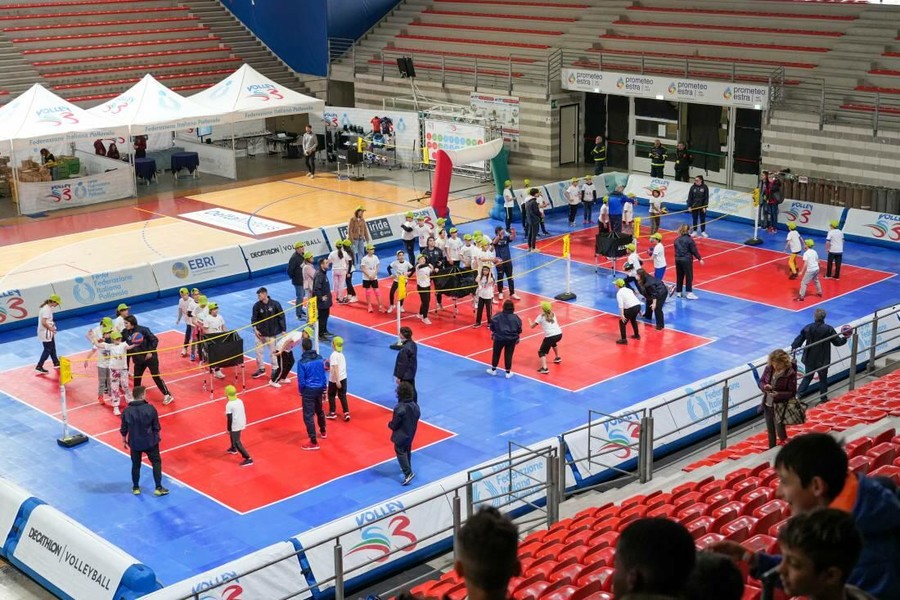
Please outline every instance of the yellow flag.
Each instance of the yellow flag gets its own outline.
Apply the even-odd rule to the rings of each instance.
[[[398,281],[397,298],[401,301],[405,300],[407,293],[406,287],[407,287],[407,276],[399,276]]]
[[[637,240],[640,236],[640,229],[642,218],[640,217],[635,217],[633,221],[633,238]]]
[[[66,357],[60,357],[60,381],[61,385],[65,385],[72,381],[73,378],[72,373],[71,360]]]
[[[357,149],[360,154],[363,153],[363,137],[358,137],[357,140]]]
[[[429,149],[425,147],[422,148],[423,158],[423,164],[428,165],[430,161],[429,154]]]
[[[318,319],[317,301],[317,297],[311,297],[308,302],[308,323],[317,323]]]
[[[568,258],[570,254],[570,234],[566,234],[563,238],[563,247],[562,254],[563,258]]]

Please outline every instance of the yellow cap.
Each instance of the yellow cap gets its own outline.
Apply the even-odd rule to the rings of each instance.
[[[632,251],[636,250],[636,246],[634,243],[630,243],[626,245],[626,248],[631,251]]]
[[[313,258],[314,254],[310,251],[305,251],[303,255],[304,259],[308,259]]]
[[[119,312],[129,309],[128,305],[124,303],[120,303],[117,307],[116,311]],[[51,301],[53,298],[53,296],[51,296]]]
[[[122,337],[121,333],[115,330],[113,330],[110,334],[111,339],[121,339]]]
[[[547,301],[542,301],[540,304],[542,311],[546,313],[551,312],[552,308],[551,302]]]
[[[227,385],[224,389],[225,395],[229,398],[236,398],[237,394],[237,391],[234,385]]]
[[[335,350],[339,351],[342,350],[343,346],[344,346],[344,342],[343,338],[339,336],[335,336],[332,340],[332,344]]]
[[[179,289],[179,294],[189,294],[189,290],[187,288],[183,287]]]
[[[789,222],[787,225],[788,229],[793,230],[797,229],[795,228],[797,227],[795,222]]]
[[[623,279],[619,278],[614,281],[614,283],[617,287],[621,288],[625,286],[625,282]]]
[[[218,309],[218,304],[214,302],[208,304],[208,310],[212,311],[213,310]]]
[[[202,306],[206,306],[208,301],[207,297],[204,295],[200,295],[197,300],[199,305]]]
[[[293,247],[296,249],[299,249],[304,247],[304,245],[302,241],[299,241],[295,242]]]
[[[814,246],[815,242],[811,239],[806,239],[805,241],[805,245],[810,248],[811,248]]]
[[[57,304],[61,304],[61,299],[59,295],[55,294],[51,294],[48,299],[53,302]]]

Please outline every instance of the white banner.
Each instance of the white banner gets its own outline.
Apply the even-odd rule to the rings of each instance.
[[[0,553],[1,555],[8,537],[12,531],[14,522],[19,510],[24,502],[33,496],[30,493],[9,481],[0,478]]]
[[[715,186],[709,186],[709,201],[708,210],[712,212],[731,215],[753,219],[754,214],[753,195],[748,192],[743,192]]]
[[[857,363],[861,364],[868,360],[871,344],[876,344],[876,354],[882,355],[900,347],[900,339],[897,339],[896,332],[890,330],[900,328],[900,312],[879,318],[876,336],[873,341],[873,327],[871,322],[874,317],[874,313],[848,323],[858,333],[858,352]],[[842,346],[832,346],[832,353],[831,360],[834,365],[829,368],[830,377],[849,370],[852,347],[852,337]],[[800,359],[802,352],[802,347],[797,355],[798,359],[798,369],[805,375],[804,365]],[[879,315],[886,314],[897,309],[900,305],[895,305],[880,312]],[[841,327],[845,324],[832,324],[836,331],[840,334]],[[813,383],[819,380],[815,376]]]
[[[180,145],[184,146],[185,151],[194,152],[198,152],[199,164],[198,168],[200,172],[219,176],[235,180],[237,179],[237,171],[235,153],[230,146],[226,147],[208,144],[185,141],[181,141]],[[163,165],[162,168],[167,168],[172,165]]]
[[[233,231],[250,236],[260,236],[292,229],[293,225],[267,219],[225,208],[211,208],[198,211],[178,214],[180,218],[184,218],[201,223]]]
[[[310,594],[293,595],[308,587],[294,546],[291,542],[279,542],[216,568],[169,586],[154,593],[141,597],[146,600],[174,600],[197,595],[204,600],[225,600],[292,597],[307,598]],[[280,561],[246,575],[242,574],[277,560]]]
[[[323,116],[324,123],[329,130],[336,134],[348,127],[353,128],[362,128],[368,138],[372,137],[375,128],[374,119],[387,117],[391,123],[380,121],[378,130],[386,147],[396,146],[396,158],[403,165],[419,164],[422,159],[419,142],[419,120],[418,113],[394,110],[354,108],[326,106]]]
[[[507,144],[510,151],[518,151],[520,132],[519,127],[520,101],[518,97],[492,95],[478,92],[470,92],[470,105],[477,116],[491,120],[502,129],[502,136]]]
[[[779,206],[779,221],[786,224],[793,222],[801,229],[812,229],[825,232],[829,231],[831,220],[840,221],[844,211],[843,207],[787,199]]]
[[[487,142],[485,128],[481,126],[455,122],[426,119],[424,124],[425,130],[425,145],[428,151],[429,160],[433,162],[435,153],[438,149],[445,150],[459,150],[481,145]],[[468,166],[481,169],[486,168],[486,161],[480,161],[464,165],[454,165],[454,167]]]
[[[615,415],[621,417],[616,419],[601,418],[594,421],[589,428],[564,434],[564,440],[577,470],[582,478],[587,478],[620,465],[627,461],[636,459],[638,455],[637,448],[640,432],[640,423],[642,412],[635,407],[622,411],[616,411]],[[655,415],[655,429],[660,428],[666,431],[672,424],[662,422],[662,417],[669,414],[664,408]],[[567,469],[567,487],[577,484],[571,469]]]
[[[372,217],[366,219],[373,245],[378,246],[400,241],[402,232],[400,224],[405,221],[406,212],[377,217]],[[347,235],[348,224],[337,224],[322,228],[332,249],[338,240],[346,239]],[[420,208],[410,211],[417,217],[421,215],[425,217],[425,222],[435,227],[437,218],[433,208]]]
[[[645,199],[651,197],[651,192],[655,190],[659,191],[664,203],[677,205],[682,208],[686,206],[688,194],[692,184],[664,178],[655,178],[645,175],[636,174],[630,176],[624,191],[627,195],[632,195]],[[754,211],[752,194],[715,186],[709,185],[709,200],[708,211],[713,212],[732,215],[752,220]]]
[[[562,87],[568,90],[597,93],[724,106],[733,106],[760,110],[768,107],[769,86],[682,78],[660,75],[639,75],[624,73],[566,68],[562,70]]]
[[[15,289],[8,289],[0,291],[0,328],[5,324],[37,317],[40,304],[55,292],[49,283],[36,286],[32,286]]]
[[[316,228],[298,233],[285,235],[241,245],[241,249],[247,261],[251,274],[264,270],[280,266],[285,267],[295,251],[294,244],[299,241],[303,243],[304,251],[311,251],[314,256],[324,256],[330,252],[324,235],[320,229]]]
[[[73,599],[113,599],[124,574],[132,565],[139,564],[136,559],[50,506],[42,505],[34,508],[27,520],[11,557],[40,576]]]
[[[849,208],[843,230],[846,235],[872,240],[885,245],[900,247],[900,215],[873,212]]]
[[[758,399],[761,395],[755,375],[744,365],[686,385],[666,395],[670,397],[687,394],[687,397],[668,406],[676,427],[683,427],[677,437],[687,436],[703,428],[720,422],[722,406],[724,383],[719,383],[709,387],[704,387],[728,377],[730,414],[733,415],[753,407],[751,400]],[[658,432],[654,423],[654,438],[658,439],[667,432]],[[675,441],[675,437],[664,440],[664,444]],[[741,371],[745,371],[742,375],[735,375]]]
[[[64,310],[118,301],[123,301],[159,292],[150,264],[142,264],[119,270],[86,275],[53,283],[53,289],[61,298],[61,308]]]
[[[232,246],[209,251],[190,257],[184,257],[172,259],[166,259],[152,263],[152,273],[161,291],[183,287],[190,287],[199,283],[248,273],[247,264],[239,246]]]
[[[562,207],[567,206],[568,202],[565,191],[571,183],[567,180],[543,185],[544,197],[550,202],[551,208]]]
[[[130,166],[125,162],[109,161],[118,164],[114,170],[65,180],[42,182],[18,182],[18,200],[20,209],[23,214],[31,214],[79,206],[95,204],[135,196],[134,175]]]
[[[512,462],[515,466],[510,469],[510,463],[504,460],[494,460],[475,467],[469,470],[469,479],[473,481],[471,488],[473,506],[490,505],[504,512],[510,512],[525,505],[546,497],[546,489],[541,486],[548,481],[547,457],[535,457],[530,459],[524,451],[513,457]],[[538,451],[548,447],[557,448],[558,438],[551,438],[531,445],[528,448]]]

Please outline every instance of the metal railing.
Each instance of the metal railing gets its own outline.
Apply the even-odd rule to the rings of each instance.
[[[870,130],[873,137],[878,137],[880,133],[888,130],[895,131],[900,129],[900,94],[884,93],[831,85],[821,78],[808,77],[791,85],[784,85],[783,98],[777,103],[776,108],[805,113],[817,119],[820,131],[828,124],[847,124],[866,125]]]

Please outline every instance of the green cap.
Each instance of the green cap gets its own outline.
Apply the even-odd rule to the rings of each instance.
[[[339,351],[342,350],[343,346],[344,346],[344,342],[343,338],[339,336],[335,336],[332,340],[332,344],[335,350]]]
[[[117,339],[121,339],[122,337],[121,333],[115,330],[113,330],[110,334],[111,339],[115,340]]]
[[[294,243],[294,249],[299,249],[304,247],[304,245],[302,241],[298,241]]]
[[[314,331],[312,327],[308,326],[307,326],[303,328],[302,333],[306,335],[307,337],[312,338]]]
[[[552,304],[548,301],[543,301],[539,304],[543,312],[551,312],[552,308]]]
[[[224,389],[225,394],[229,399],[233,399],[237,397],[237,391],[235,385],[227,385]]]
[[[374,245],[370,243],[365,246],[366,250],[374,250],[375,248],[375,246]]]
[[[473,238],[471,234],[464,234],[463,239],[466,240],[472,240]]]
[[[120,303],[117,307],[116,312],[121,312],[121,311],[129,309],[128,305],[124,303]],[[51,299],[53,298],[51,295]]]
[[[636,246],[634,243],[630,243],[626,245],[626,247],[629,251],[633,251],[636,250]]]
[[[192,288],[191,292],[192,296],[194,294],[198,294],[200,293],[200,289],[195,287],[196,288]]]
[[[621,288],[625,286],[625,282],[623,279],[619,278],[614,281],[615,286]]]
[[[650,237],[651,239],[662,240],[662,234],[658,233],[658,232],[653,234]]]
[[[408,218],[412,218],[414,217],[414,213],[410,211],[406,213],[405,212],[405,217]]]
[[[450,227],[449,233],[454,234],[452,233],[457,233],[457,231],[458,231],[456,227],[452,227],[451,229]]]
[[[797,226],[795,222],[789,222],[787,225],[788,229],[793,230],[794,230],[798,227]]]
[[[61,304],[61,299],[59,295],[55,294],[51,294],[48,299],[53,302],[57,304]]]
[[[187,288],[183,287],[179,289],[179,294],[189,294],[189,290]]]
[[[838,228],[839,226],[839,221],[837,220],[832,220],[830,223],[831,227],[834,228]]]
[[[212,311],[213,310],[218,309],[218,304],[214,302],[208,304],[208,310]]]
[[[303,255],[304,259],[308,259],[313,258],[314,254],[310,251],[305,251]]]
[[[810,239],[806,239],[805,241],[805,245],[810,248],[812,248],[815,244],[814,240]]]
[[[352,241],[348,239],[346,239],[339,243],[345,247],[350,248],[352,245]]]
[[[206,306],[208,301],[207,297],[204,295],[200,295],[197,300],[198,304],[201,306]]]
[[[504,182],[504,186],[510,186],[512,185],[512,181],[511,180],[507,180]]]

